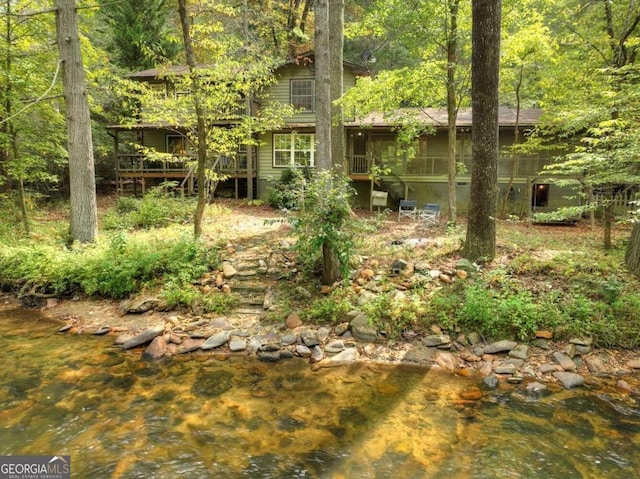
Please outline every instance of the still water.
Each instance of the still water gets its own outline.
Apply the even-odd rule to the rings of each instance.
[[[272,365],[246,359],[217,360],[207,355],[191,355],[160,363],[144,363],[137,352],[125,353],[112,347],[112,337],[64,336],[56,332],[58,326],[29,311],[0,311],[0,455],[71,455],[72,477],[81,478],[489,478],[628,478],[640,476],[640,406],[632,399],[605,387],[596,391],[558,391],[534,398],[518,386],[485,393],[481,400],[469,401],[477,382],[421,369],[366,365],[311,371],[306,361],[291,360]]]

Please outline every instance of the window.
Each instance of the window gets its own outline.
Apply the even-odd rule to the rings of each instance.
[[[311,167],[315,166],[315,134],[304,134],[293,133],[289,134],[273,134],[274,162],[274,167],[302,167],[306,166]]]
[[[166,135],[166,149],[167,153],[171,153],[175,155],[183,155],[187,154],[186,142],[184,137],[180,135]]]
[[[290,102],[293,107],[306,111],[315,111],[315,79],[297,79],[290,81]]]

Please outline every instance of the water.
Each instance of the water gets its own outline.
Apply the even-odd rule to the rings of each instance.
[[[608,387],[595,391],[558,391],[534,398],[518,387],[483,393],[482,400],[464,400],[467,392],[475,393],[477,381],[443,375],[424,369],[366,365],[311,371],[307,362],[292,360],[270,365],[246,359],[215,360],[209,355],[191,355],[160,363],[142,363],[139,352],[125,353],[112,347],[112,337],[62,336],[55,326],[32,312],[0,310],[0,455],[35,454],[70,454],[73,477],[84,478],[440,478],[627,478],[640,476],[640,408],[634,400]]]

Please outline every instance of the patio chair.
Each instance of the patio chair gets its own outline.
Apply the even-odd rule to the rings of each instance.
[[[402,217],[408,217],[414,220],[417,219],[418,210],[417,209],[417,200],[400,200],[398,212],[398,221],[400,221]]]
[[[419,212],[419,218],[424,221],[427,226],[434,226],[438,224],[440,215],[440,204],[425,203],[422,208]]]

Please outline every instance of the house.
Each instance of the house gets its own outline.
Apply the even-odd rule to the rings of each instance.
[[[430,133],[419,136],[409,150],[400,148],[397,139],[395,120],[377,114],[345,121],[346,172],[353,181],[361,207],[370,207],[373,190],[383,190],[389,193],[388,207],[395,208],[399,199],[414,199],[419,202],[440,203],[446,215],[447,197],[447,111],[424,108],[403,112],[430,127]],[[216,170],[228,178],[216,191],[228,191],[234,197],[245,197],[255,191],[258,198],[266,198],[270,186],[287,167],[315,167],[315,75],[313,54],[308,52],[282,64],[274,72],[277,81],[250,105],[245,102],[229,115],[228,122],[232,124],[234,116],[252,114],[273,102],[294,105],[297,113],[287,118],[280,129],[259,134],[259,147],[242,148],[234,155],[228,155],[216,163]],[[138,123],[127,126],[110,126],[116,158],[118,186],[121,193],[128,185],[141,194],[148,186],[173,179],[186,191],[194,192],[193,173],[186,165],[192,154],[188,149],[178,126],[156,123]],[[538,174],[550,160],[550,153],[520,155],[515,165],[514,155],[507,148],[514,143],[515,111],[502,108],[499,117],[501,153],[498,175],[501,195],[508,198],[508,213],[528,214],[533,210],[546,210],[568,205],[570,190],[552,185]],[[462,169],[457,178],[458,211],[465,212],[468,206],[472,151],[471,146],[472,115],[470,109],[461,109],[457,119],[457,160]],[[143,81],[167,94],[180,95],[180,91],[172,91],[166,70],[152,69],[130,75],[132,79]],[[355,85],[356,77],[368,74],[363,67],[345,61],[343,82],[345,91]],[[521,110],[519,123],[522,134],[536,126],[541,110]],[[141,145],[159,152],[171,153],[175,161],[168,162],[155,159],[131,145]],[[372,179],[371,174],[374,164],[386,170],[380,178]],[[184,67],[173,67],[172,74],[180,75],[185,73]]]

